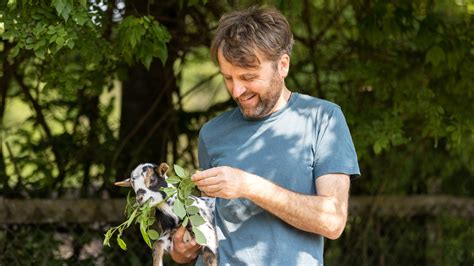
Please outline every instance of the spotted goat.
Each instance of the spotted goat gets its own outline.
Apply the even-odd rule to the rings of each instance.
[[[152,206],[156,206],[156,217],[159,222],[162,231],[159,239],[153,244],[153,266],[163,265],[163,259],[164,251],[170,253],[173,247],[173,236],[183,221],[172,211],[172,206],[176,199],[176,194],[165,201],[162,201],[166,198],[166,194],[159,189],[172,186],[172,184],[167,183],[167,172],[169,167],[165,162],[158,165],[150,163],[145,163],[137,166],[131,173],[131,177],[125,180],[115,183],[115,185],[126,187],[132,187],[136,195],[136,202],[141,205],[149,201]],[[199,214],[204,218],[205,223],[197,227],[206,236],[206,245],[202,246],[201,251],[203,259],[205,265],[217,265],[217,242],[215,230],[213,223],[214,198],[198,197],[191,195],[194,201],[193,206],[199,207]],[[184,235],[189,237],[189,233]]]

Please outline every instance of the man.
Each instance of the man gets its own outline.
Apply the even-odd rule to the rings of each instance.
[[[205,124],[201,130],[199,140],[199,162],[203,171],[195,173],[192,178],[200,190],[216,198],[215,219],[219,244],[218,260],[220,265],[323,265],[323,237],[335,239],[340,236],[346,224],[350,178],[360,175],[355,151],[345,119],[339,106],[323,100],[293,92],[286,88],[284,80],[288,75],[293,38],[287,20],[276,9],[253,7],[242,11],[232,12],[222,17],[211,47],[211,54],[218,63],[227,88],[239,107],[222,114]],[[183,242],[182,236],[185,229],[180,229],[174,240],[174,250],[170,253],[173,259],[180,263],[191,262],[196,258],[199,247],[194,241]]]

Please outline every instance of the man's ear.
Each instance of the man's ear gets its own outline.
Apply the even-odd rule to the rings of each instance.
[[[290,62],[290,58],[288,54],[283,54],[280,58],[278,64],[278,71],[281,77],[286,78],[289,72]]]
[[[165,177],[167,172],[169,168],[168,164],[164,163],[161,163],[158,168],[157,171],[160,177]]]

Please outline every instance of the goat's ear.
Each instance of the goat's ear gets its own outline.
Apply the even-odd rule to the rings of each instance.
[[[145,174],[145,177],[144,182],[146,187],[149,187],[151,183],[151,178],[154,174],[154,172],[153,168],[147,168],[147,170]]]
[[[161,163],[157,170],[157,171],[160,176],[161,177],[165,177],[166,174],[169,168],[168,164],[164,163]]]
[[[127,179],[126,179],[122,181],[115,182],[114,185],[124,187],[131,187],[131,179],[129,178]]]

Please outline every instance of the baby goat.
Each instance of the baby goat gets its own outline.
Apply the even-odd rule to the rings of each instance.
[[[176,214],[172,210],[173,203],[176,199],[176,194],[164,202],[161,202],[166,198],[166,194],[159,189],[163,187],[173,186],[167,183],[167,173],[169,166],[165,163],[160,164],[160,166],[150,163],[145,163],[138,166],[131,172],[131,177],[123,181],[116,182],[115,185],[133,188],[136,194],[136,200],[141,205],[148,201],[153,206],[157,204],[156,215],[161,227],[162,231],[160,239],[155,242],[153,246],[154,259],[153,260],[153,265],[162,265],[163,251],[170,252],[173,247],[173,235],[182,222]],[[197,227],[206,237],[207,243],[201,250],[205,265],[217,265],[217,241],[213,220],[214,198],[199,197],[191,196],[194,201],[193,205],[199,208],[199,214],[204,218],[205,223]]]

